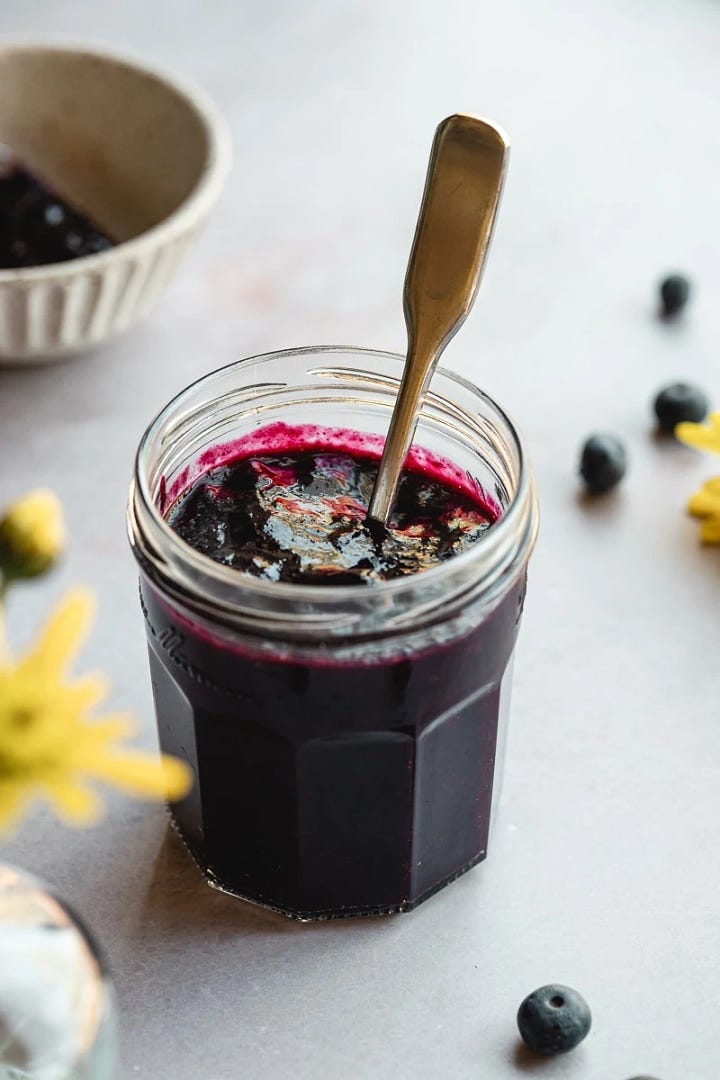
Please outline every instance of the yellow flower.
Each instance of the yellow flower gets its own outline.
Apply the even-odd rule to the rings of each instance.
[[[56,496],[48,490],[39,489],[18,500],[7,508],[0,521],[0,569],[8,579],[37,576],[50,568],[60,555],[65,541],[65,533],[61,506]]]
[[[106,693],[106,682],[96,674],[66,682],[67,669],[89,626],[94,605],[90,594],[80,589],[71,591],[48,621],[33,648],[14,664],[0,644],[0,832],[8,829],[24,811],[29,801],[40,794],[49,800],[59,814],[74,823],[88,824],[100,818],[102,805],[89,783],[92,779],[107,782],[138,796],[176,800],[186,794],[191,784],[191,771],[179,760],[164,755],[159,759],[154,755],[117,745],[133,732],[127,715],[115,714],[94,719],[89,715]]]
[[[720,412],[715,412],[709,416],[707,424],[687,422],[682,422],[675,427],[675,436],[682,442],[697,449],[706,450],[720,454]]]
[[[701,519],[700,535],[703,542],[711,544],[720,544],[720,476],[706,482],[690,499],[687,507],[690,514]]]
[[[720,544],[720,476],[706,482],[690,499],[687,507],[690,514],[701,519],[700,535],[703,542],[711,544]],[[707,424],[684,422],[676,426],[675,433],[679,440],[692,447],[720,454],[720,411],[710,415]]]

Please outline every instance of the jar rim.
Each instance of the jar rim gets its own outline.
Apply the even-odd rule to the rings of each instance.
[[[309,603],[317,610],[331,610],[344,601],[359,600],[357,586],[324,584],[320,587],[310,584],[270,581],[248,575],[216,562],[187,543],[171,528],[157,505],[149,484],[148,456],[151,444],[159,434],[165,421],[202,387],[234,370],[240,372],[250,365],[275,360],[335,354],[345,357],[372,357],[404,363],[404,357],[391,351],[345,346],[322,345],[298,347],[258,354],[234,361],[199,377],[174,396],[156,415],[145,430],[136,454],[134,479],[131,488],[130,511],[132,516],[137,498],[149,515],[156,534],[185,566],[227,587],[242,589],[245,595],[293,603]],[[518,481],[509,503],[498,520],[471,546],[449,559],[419,573],[373,583],[361,591],[372,594],[377,601],[388,600],[421,585],[430,589],[450,576],[468,570],[486,554],[490,546],[504,547],[507,538],[517,527],[530,502],[534,503],[531,474],[523,440],[509,416],[491,397],[468,379],[443,367],[437,367],[436,372],[489,406],[506,428],[518,461]],[[522,554],[527,555],[534,541],[537,523],[533,505],[531,526]],[[132,543],[138,515],[129,522]]]

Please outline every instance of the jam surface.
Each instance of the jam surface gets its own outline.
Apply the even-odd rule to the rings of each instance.
[[[493,509],[467,492],[421,470],[404,472],[388,529],[365,521],[378,466],[377,458],[335,448],[255,454],[223,464],[199,476],[170,508],[166,520],[189,545],[218,562],[257,577],[273,581],[320,584],[365,584],[419,573],[467,549],[488,529],[498,515]]]
[[[34,175],[17,163],[0,164],[0,269],[13,269],[51,264],[102,252],[113,246],[112,240],[82,213],[68,204]]]

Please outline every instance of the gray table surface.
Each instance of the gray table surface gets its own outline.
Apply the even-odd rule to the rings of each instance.
[[[712,1080],[720,1074],[718,929],[720,769],[718,630],[720,549],[702,549],[682,504],[717,462],[652,437],[648,402],[658,386],[679,375],[720,393],[719,95],[720,7],[712,0],[445,0],[172,3],[2,0],[0,26],[6,32],[63,33],[118,45],[202,83],[229,118],[236,161],[228,188],[197,249],[149,322],[94,355],[37,371],[0,373],[1,500],[42,482],[63,498],[73,538],[69,558],[51,582],[16,595],[8,615],[18,644],[69,582],[87,581],[101,596],[100,620],[82,665],[104,667],[114,679],[113,706],[134,710],[147,747],[156,744],[142,625],[124,529],[124,505],[133,452],[149,416],[190,379],[244,354],[298,344],[338,342],[402,349],[401,284],[434,125],[453,110],[496,117],[512,135],[513,157],[492,258],[473,316],[445,358],[507,405],[527,435],[535,465],[543,514],[519,652],[504,794],[488,862],[411,914],[379,920],[299,926],[211,892],[167,829],[163,808],[112,796],[106,820],[92,832],[74,832],[38,811],[0,853],[50,880],[85,915],[107,950],[122,1006],[123,1077],[153,1080],[494,1078],[620,1080],[644,1072],[669,1080]],[[582,1047],[563,1059],[538,1063],[517,1049],[514,1014],[525,992],[550,980],[580,988],[594,1008],[594,1029]],[[621,491],[594,506],[579,501],[574,473],[578,441],[597,426],[627,439],[632,469]],[[684,322],[669,328],[654,319],[652,290],[659,273],[684,268],[697,280],[697,297]]]

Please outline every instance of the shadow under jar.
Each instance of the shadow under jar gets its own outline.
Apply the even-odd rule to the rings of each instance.
[[[347,428],[380,449],[396,396],[404,360],[392,354],[342,348],[309,348],[250,358],[206,376],[178,395],[151,424],[140,445],[129,503],[129,534],[140,569],[141,599],[146,621],[153,691],[162,748],[187,760],[197,779],[191,794],[170,808],[176,827],[212,886],[302,920],[408,911],[484,858],[507,714],[511,661],[525,594],[526,569],[538,525],[533,479],[518,435],[501,408],[468,381],[439,368],[421,412],[415,442],[427,460],[443,461],[456,476],[479,486],[501,515],[467,550],[421,573],[362,586],[264,581],[215,562],[186,544],[164,520],[173,502],[213,464],[237,457],[243,441],[259,439],[270,424]]]

